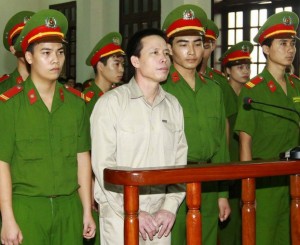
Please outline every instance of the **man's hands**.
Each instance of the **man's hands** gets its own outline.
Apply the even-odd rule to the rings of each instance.
[[[227,198],[220,198],[218,199],[219,211],[219,218],[221,222],[225,221],[229,216],[231,212],[230,206]]]
[[[8,245],[18,245],[22,243],[23,238],[22,233],[18,225],[15,221],[16,220],[11,220],[8,222],[4,221],[2,222],[1,239],[1,244]]]
[[[147,240],[147,234],[149,238],[152,241],[154,236],[158,233],[158,238],[161,238],[164,234],[164,236],[168,236],[175,221],[175,214],[172,213],[166,210],[159,210],[158,212],[153,215],[150,215],[149,213],[142,211],[139,214],[139,231],[143,239],[143,240]]]

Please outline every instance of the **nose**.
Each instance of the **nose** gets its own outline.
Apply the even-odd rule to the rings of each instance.
[[[188,55],[191,55],[195,54],[195,50],[193,45],[189,45],[188,50]]]

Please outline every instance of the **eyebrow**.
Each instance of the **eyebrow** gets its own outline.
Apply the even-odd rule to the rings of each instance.
[[[189,40],[181,39],[180,39],[175,42],[177,43],[186,43],[191,42]],[[193,42],[197,42],[201,41],[202,43],[203,40],[200,36],[198,39],[191,41]]]

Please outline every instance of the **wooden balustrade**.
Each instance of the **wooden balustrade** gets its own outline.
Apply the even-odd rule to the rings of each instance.
[[[199,212],[201,201],[201,182],[227,180],[242,179],[242,200],[243,204],[242,211],[242,233],[243,245],[255,245],[255,178],[260,177],[268,176],[291,175],[290,182],[291,198],[291,227],[292,245],[300,245],[300,174],[300,161],[296,161],[255,162],[249,163],[239,163],[212,165],[201,164],[163,168],[145,168],[141,169],[121,168],[108,168],[104,170],[104,180],[109,183],[124,186],[124,210],[125,214],[124,227],[124,244],[129,245],[138,245],[139,241],[138,221],[139,199],[139,186],[164,184],[187,183],[186,194],[186,200],[188,208],[187,219],[187,245],[197,245],[201,244],[201,213]]]

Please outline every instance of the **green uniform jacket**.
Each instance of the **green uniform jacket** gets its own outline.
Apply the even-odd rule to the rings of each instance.
[[[287,91],[287,95],[285,94],[280,86],[266,68],[263,72],[246,84],[246,86],[242,88],[239,98],[239,109],[234,131],[242,131],[252,136],[252,155],[253,159],[278,159],[279,153],[287,150],[299,144],[299,117],[296,112],[253,103],[251,104],[251,108],[244,108],[244,98],[249,97],[256,101],[289,108],[293,110],[300,111],[300,91],[299,89],[300,81],[293,76],[285,75]]]
[[[183,108],[185,122],[185,132],[188,144],[188,160],[191,161],[198,162],[202,161],[204,162],[221,163],[229,161],[229,156],[226,144],[225,123],[225,116],[222,92],[219,86],[209,78],[202,78],[195,72],[196,82],[195,92],[192,90],[179,73],[175,69],[172,65],[167,81],[163,86],[166,91],[176,96]]]
[[[0,108],[2,116],[0,118],[0,127],[2,130],[0,136],[0,141],[6,144],[1,144],[0,153],[0,160],[9,163],[11,167],[13,194],[17,194],[29,196],[39,196],[68,195],[74,192],[78,187],[77,172],[77,153],[88,151],[90,150],[90,142],[89,123],[87,119],[84,101],[68,91],[61,84],[56,83],[55,93],[53,99],[51,113],[47,108],[40,97],[32,81],[29,77],[22,85],[24,89],[4,103],[0,103]]]
[[[14,86],[23,82],[23,80],[20,74],[16,68],[10,75],[9,73],[9,78],[4,81],[1,83],[0,84],[0,93],[2,93],[6,91]]]
[[[92,91],[94,93],[90,101],[86,102],[87,112],[89,116],[89,118],[97,101],[99,97],[100,97],[104,94],[102,90],[96,85],[95,81],[92,81],[91,86],[86,89],[85,89],[83,93],[86,95],[88,92]]]
[[[217,70],[209,67],[207,67],[206,70],[206,75],[210,77],[210,78],[218,83],[223,93],[223,97],[225,109],[225,114],[226,118],[228,118],[233,115],[237,113],[237,101],[236,96],[237,95],[233,96],[232,92],[234,92],[229,84],[227,79],[224,74]]]

